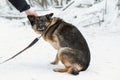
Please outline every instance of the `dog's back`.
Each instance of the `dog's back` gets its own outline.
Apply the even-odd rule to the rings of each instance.
[[[59,40],[59,45],[62,47],[68,47],[72,49],[74,51],[71,53],[75,53],[73,55],[69,54],[66,55],[68,55],[74,58],[72,59],[83,67],[82,70],[82,71],[86,70],[89,65],[90,59],[90,53],[87,43],[85,39],[81,33],[76,27],[71,24],[64,22],[63,23],[58,26],[60,26],[57,30],[56,34]],[[77,56],[74,56],[75,55]]]

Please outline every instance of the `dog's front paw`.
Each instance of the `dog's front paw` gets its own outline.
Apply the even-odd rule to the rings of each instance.
[[[54,61],[50,63],[54,65],[58,64],[58,62]]]
[[[52,70],[55,72],[59,72],[59,70],[60,69],[56,68]]]

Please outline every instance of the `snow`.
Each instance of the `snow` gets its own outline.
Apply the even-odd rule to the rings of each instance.
[[[76,76],[66,73],[62,73],[54,72],[52,69],[60,67],[64,67],[63,66],[60,62],[58,65],[51,65],[50,62],[54,60],[57,51],[48,43],[46,42],[41,38],[35,45],[24,52],[15,58],[3,64],[0,64],[0,80],[42,80],[40,79],[47,80],[119,80],[120,78],[119,76],[120,72],[120,65],[119,60],[120,62],[120,56],[119,51],[120,53],[120,46],[119,48],[120,42],[120,25],[119,20],[120,22],[120,17],[115,17],[113,15],[113,13],[111,14],[106,15],[105,18],[106,21],[100,26],[98,24],[89,26],[90,27],[82,27],[81,24],[82,24],[80,19],[83,19],[83,16],[84,15],[86,19],[89,15],[86,15],[86,13],[91,12],[89,13],[96,11],[96,8],[83,9],[79,9],[74,7],[73,8],[62,11],[54,9],[51,9],[51,11],[44,12],[40,12],[40,14],[44,14],[46,13],[53,12],[55,13],[54,17],[55,16],[62,18],[66,21],[71,23],[77,26],[78,30],[79,29],[86,39],[88,43],[91,53],[91,62],[89,68],[85,71]],[[37,34],[32,30],[30,25],[23,25],[20,20],[7,20],[9,19],[0,18],[0,45],[0,62],[5,61],[3,60],[7,59],[15,54],[30,44],[35,38],[39,36],[38,34]],[[113,16],[114,18],[114,20],[112,20]],[[77,16],[77,18],[74,17]],[[94,5],[97,6],[99,5]],[[63,15],[66,14],[68,15]],[[23,19],[26,20],[28,19]]]

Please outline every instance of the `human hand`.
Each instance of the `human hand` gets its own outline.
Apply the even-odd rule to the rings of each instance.
[[[29,9],[25,11],[26,15],[31,15],[38,16],[38,14],[34,11],[30,9]]]

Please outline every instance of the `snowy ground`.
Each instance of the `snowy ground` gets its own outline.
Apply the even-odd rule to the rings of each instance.
[[[70,9],[65,12],[60,13],[60,12],[56,10],[52,10],[50,11],[56,13],[55,16],[59,16],[69,22],[72,23],[77,26],[77,27],[82,33],[86,39],[89,45],[91,53],[91,62],[89,67],[86,71],[82,72],[77,76],[74,76],[67,73],[58,73],[51,70],[57,67],[64,67],[61,63],[57,65],[51,65],[50,62],[54,60],[56,54],[56,50],[52,48],[52,46],[41,38],[34,46],[24,52],[23,53],[12,60],[0,65],[0,80],[50,80],[120,80],[119,73],[120,75],[120,62],[119,64],[120,58],[120,46],[120,25],[119,20],[120,22],[120,17],[112,19],[114,18],[110,16],[106,17],[107,22],[103,23],[101,26],[97,25],[86,27],[81,27],[81,23],[78,21],[81,20],[83,16],[81,16],[82,14],[87,13],[86,10],[87,12],[86,8],[84,11],[82,10],[77,9],[72,11],[71,9]],[[39,36],[32,30],[30,25],[24,25],[18,20],[9,20],[1,18],[0,19],[0,62],[12,56],[24,48],[32,41],[37,37]],[[67,17],[66,15],[62,14],[67,14]],[[77,18],[74,17],[78,16],[77,17]]]
[[[88,69],[88,70],[85,71],[80,73],[78,76],[74,76],[67,73],[61,73],[53,72],[52,69],[58,67],[63,67],[63,65],[61,63],[57,65],[52,65],[49,63],[53,60],[54,60],[56,52],[51,46],[42,39],[40,39],[40,41],[31,48],[24,52],[20,55],[14,59],[6,63],[2,64],[0,64],[0,80],[42,80],[40,79],[47,80],[119,80],[120,78],[119,76],[120,72],[120,65],[119,60],[120,62],[120,56],[119,51],[120,53],[120,46],[119,48],[120,42],[119,43],[120,39],[120,24],[119,24],[116,22],[120,20],[118,18],[115,23],[105,27],[94,26],[88,27],[82,28],[84,27],[78,27],[85,37],[89,45],[91,52],[91,63]],[[0,28],[0,46],[0,61],[2,61],[10,57],[18,52],[28,45],[32,40],[38,36],[38,35],[34,33],[30,26],[23,26],[15,24],[12,20],[11,22],[4,19],[1,19]]]

